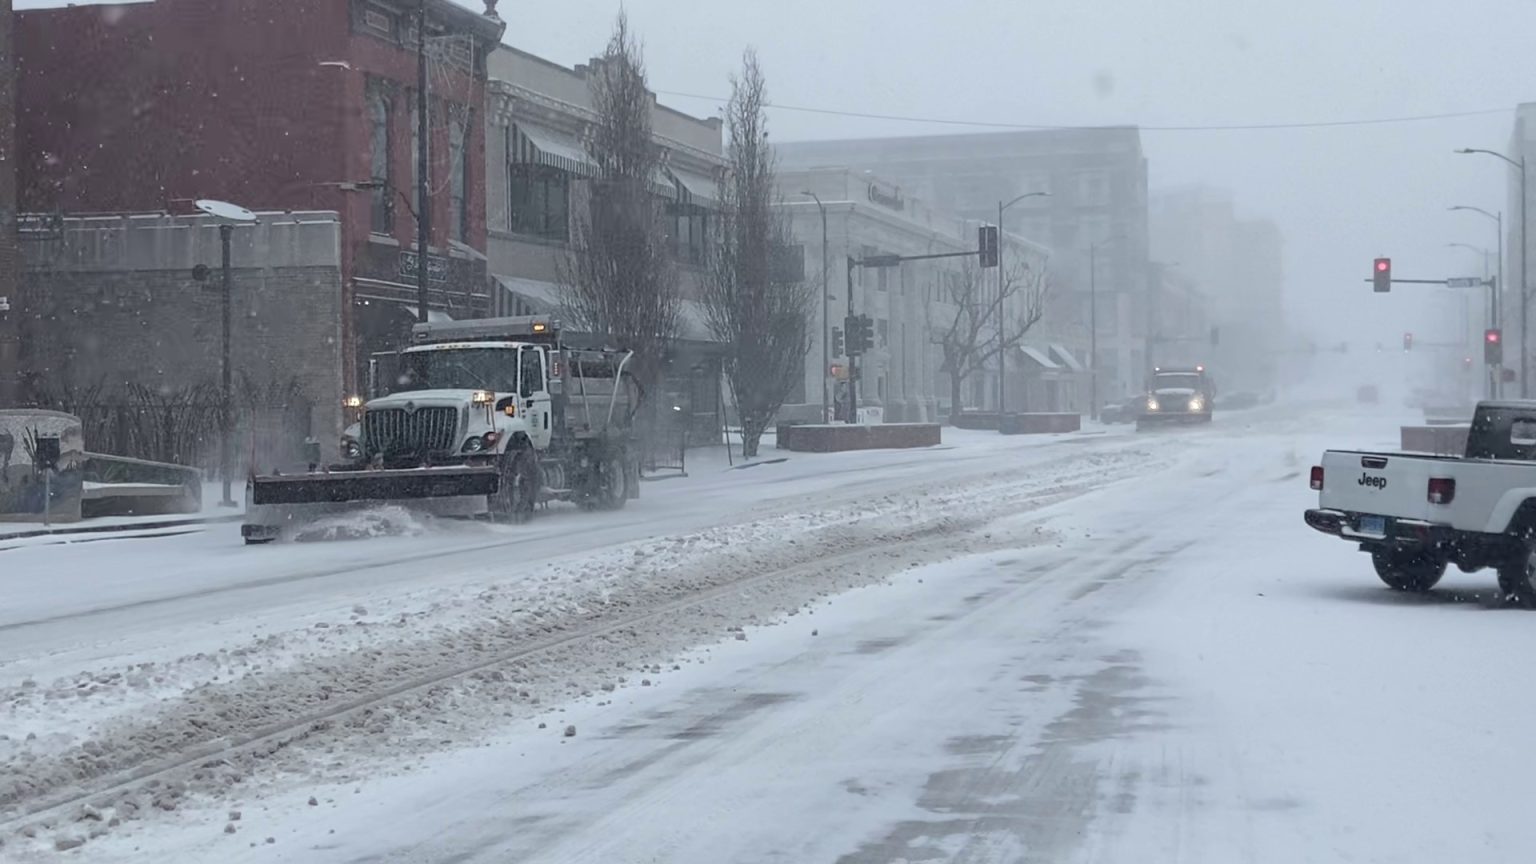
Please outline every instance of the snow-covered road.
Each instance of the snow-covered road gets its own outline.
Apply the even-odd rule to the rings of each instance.
[[[1324,412],[1297,418],[1230,414],[1210,430],[1028,441],[947,434],[950,450],[805,458],[663,485],[621,515],[555,517],[525,530],[431,525],[415,536],[282,546],[262,561],[214,531],[179,537],[0,552],[0,709],[8,734],[0,743],[0,818],[40,810],[1,836],[0,857],[105,861],[868,862],[923,861],[1531,861],[1536,842],[1522,829],[1536,754],[1520,744],[1534,698],[1521,687],[1536,618],[1495,608],[1489,577],[1451,577],[1427,599],[1389,594],[1361,555],[1302,526],[1307,468],[1324,445],[1390,443],[1392,422]],[[15,561],[52,569],[47,577],[15,579]],[[127,577],[104,585],[90,568],[109,567]]]

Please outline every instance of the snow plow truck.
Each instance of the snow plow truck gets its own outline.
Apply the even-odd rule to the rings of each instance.
[[[526,522],[540,503],[563,499],[588,509],[618,509],[639,491],[633,429],[642,391],[629,369],[632,352],[580,345],[581,336],[564,341],[558,321],[548,317],[524,316],[415,324],[407,348],[374,355],[369,362],[369,398],[347,399],[350,424],[341,435],[339,463],[249,477],[243,535],[246,544],[268,543],[319,515],[382,504],[395,504],[437,515]]]

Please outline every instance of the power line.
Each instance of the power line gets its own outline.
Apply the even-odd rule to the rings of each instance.
[[[1135,127],[1144,132],[1240,131],[1348,127],[1431,121],[1509,113],[1509,108],[1373,118],[1359,118],[1343,120],[1239,124],[1179,125],[1142,125]],[[1133,124],[1099,125],[1068,125],[1030,124],[884,114],[782,104],[769,102],[764,107],[780,110],[865,119],[985,128],[1048,131],[1080,131],[1125,128]],[[677,91],[657,90],[657,94],[725,103],[729,100],[722,97]]]

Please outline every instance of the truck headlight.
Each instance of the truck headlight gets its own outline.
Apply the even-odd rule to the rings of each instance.
[[[1195,412],[1199,412],[1203,410],[1204,406],[1204,402],[1202,398],[1197,396],[1190,399],[1188,405],[1190,411]]]
[[[467,439],[462,446],[461,451],[467,453],[476,453],[494,450],[500,434],[495,431],[490,431],[481,436],[473,436]]]
[[[343,457],[350,461],[356,461],[361,459],[363,455],[361,446],[358,441],[348,436],[342,436],[340,443],[340,451]]]
[[[1146,402],[1146,409],[1150,412],[1155,412],[1160,410],[1160,404],[1155,397],[1149,397]]]

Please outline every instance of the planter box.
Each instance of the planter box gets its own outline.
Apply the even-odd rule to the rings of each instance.
[[[779,449],[802,452],[838,452],[851,450],[912,448],[933,446],[941,443],[941,429],[940,424],[900,423],[873,425],[796,425],[779,427],[777,445]]]
[[[1470,425],[1450,426],[1405,426],[1401,427],[1401,448],[1406,451],[1458,456],[1464,454]]]
[[[999,431],[1005,435],[1028,434],[1043,434],[1075,432],[1081,430],[1081,415],[1074,413],[1021,413],[1004,415]]]

